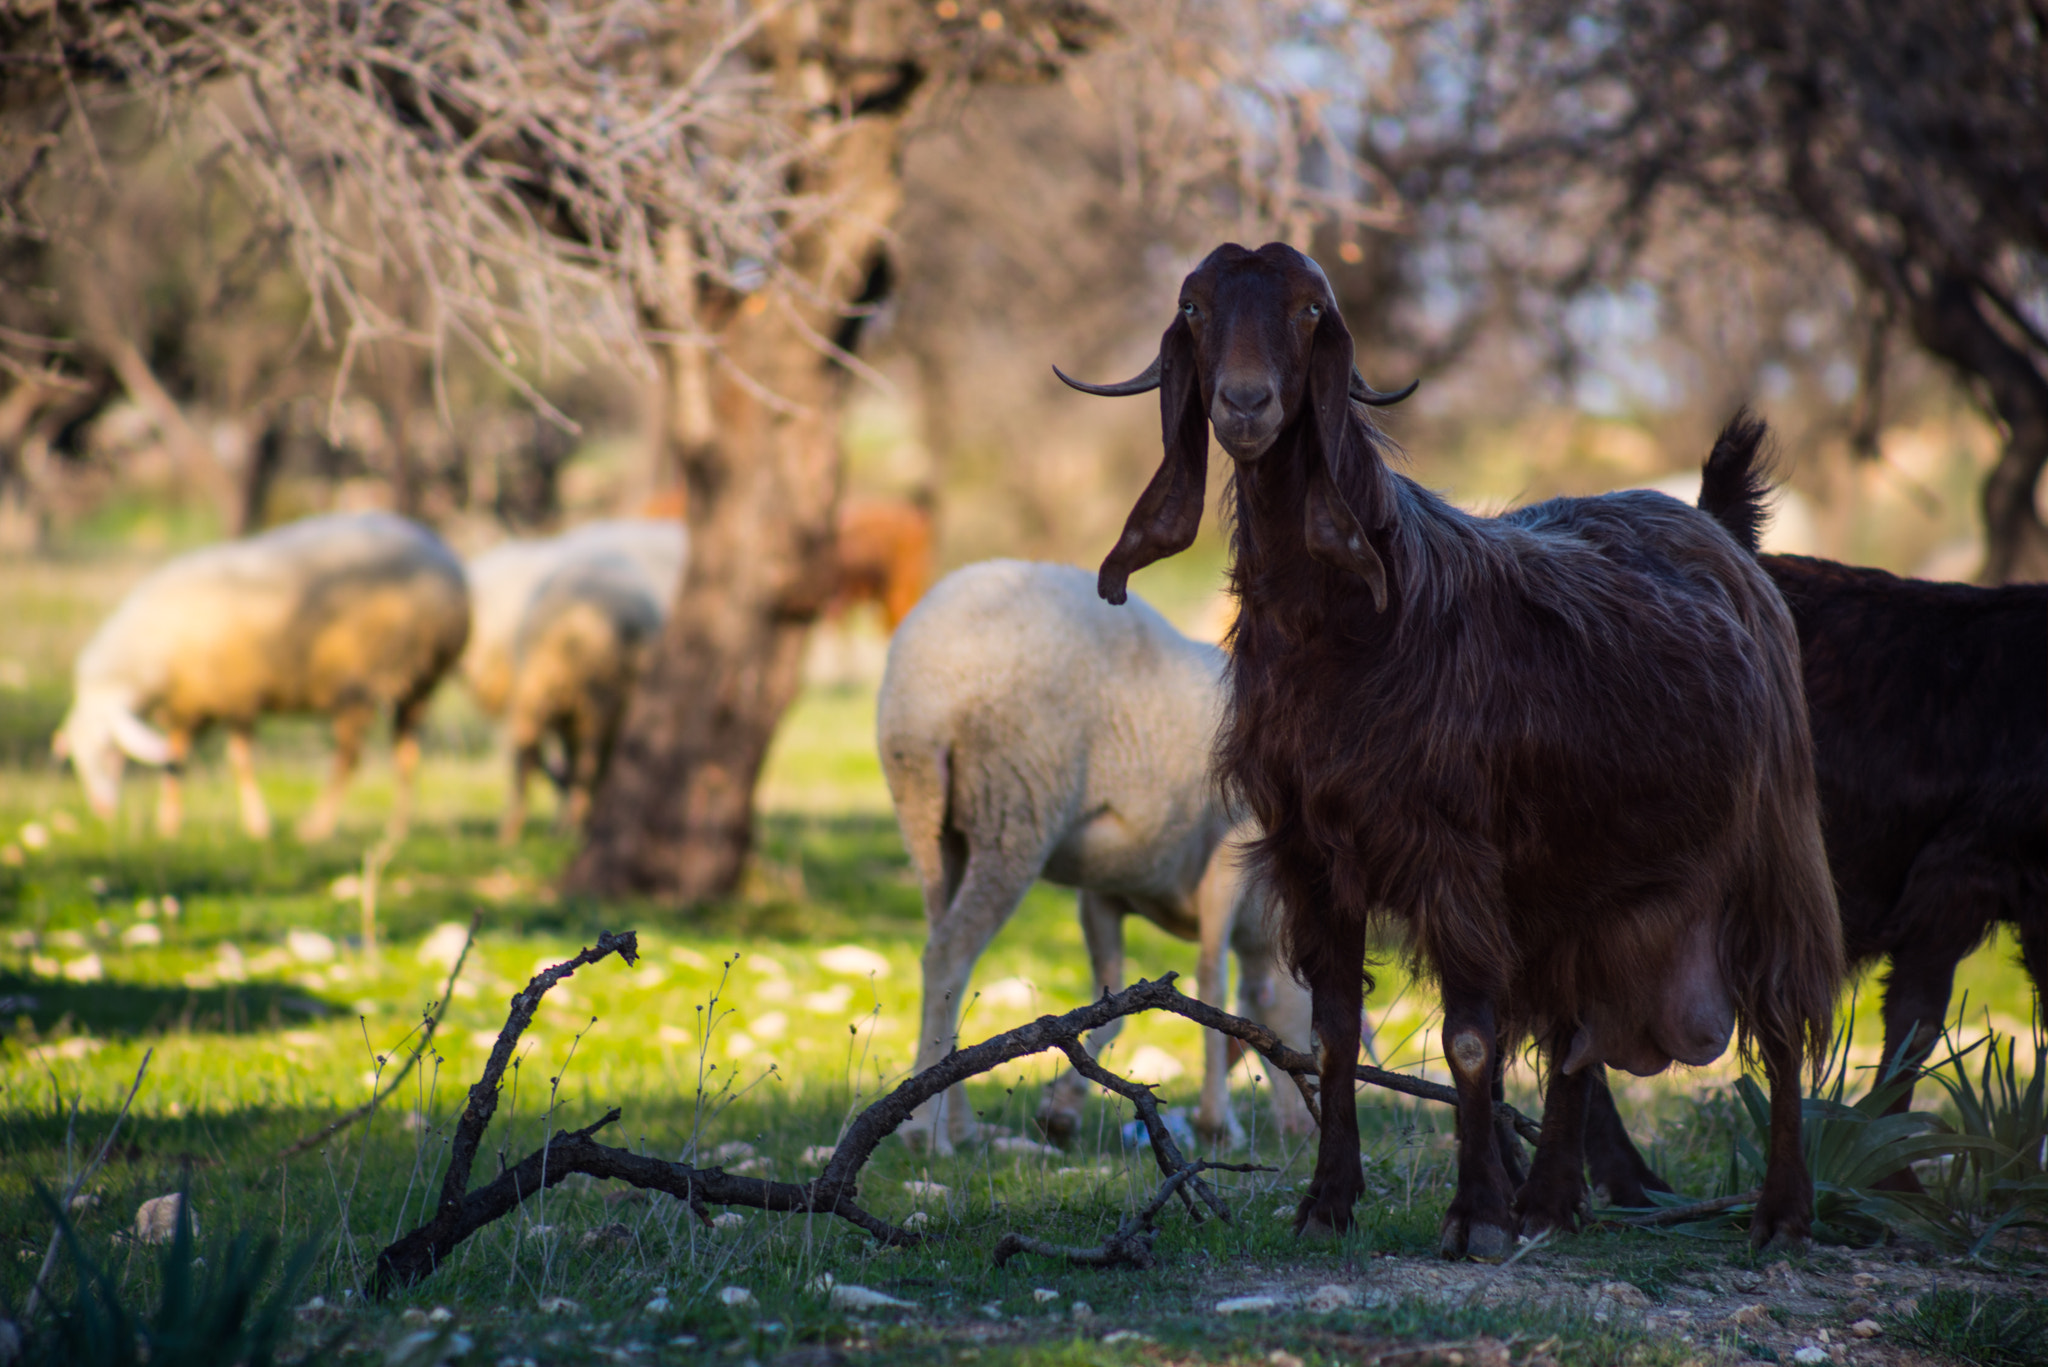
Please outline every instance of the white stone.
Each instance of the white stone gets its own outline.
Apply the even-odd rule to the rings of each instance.
[[[740,1307],[753,1306],[757,1304],[754,1294],[749,1289],[738,1286],[728,1286],[721,1289],[718,1295],[720,1302],[729,1307]]]
[[[546,1315],[566,1315],[581,1314],[582,1308],[578,1302],[563,1296],[551,1296],[539,1300],[537,1307],[539,1312]]]
[[[134,1226],[134,1235],[138,1241],[148,1244],[159,1244],[171,1242],[175,1234],[182,1198],[180,1194],[172,1193],[145,1201],[137,1209]],[[199,1231],[197,1218],[195,1214],[191,1219],[193,1238],[197,1239]]]
[[[62,976],[69,981],[84,983],[100,981],[104,976],[104,965],[98,953],[92,953],[63,963]]]
[[[327,935],[304,928],[292,928],[286,934],[286,949],[299,962],[311,964],[322,964],[334,961],[337,956],[336,943]]]
[[[1255,1295],[1228,1299],[1215,1303],[1214,1312],[1223,1315],[1242,1313],[1260,1313],[1279,1309],[1280,1303],[1277,1298],[1267,1295]]]
[[[1875,1337],[1882,1333],[1882,1328],[1876,1321],[1866,1318],[1858,1320],[1849,1326],[1849,1333],[1855,1337],[1865,1339]]]
[[[830,1288],[829,1302],[833,1308],[848,1311],[862,1311],[889,1308],[914,1308],[914,1303],[896,1298],[870,1288],[853,1284],[837,1284]]]
[[[1054,1146],[1020,1136],[1006,1136],[996,1137],[990,1145],[995,1152],[1015,1155],[1052,1157],[1060,1155],[1062,1151]]]
[[[1041,1304],[1047,1304],[1060,1298],[1060,1292],[1050,1288],[1036,1288],[1032,1293],[1034,1301]]]
[[[929,1225],[931,1217],[927,1211],[918,1210],[913,1212],[903,1220],[903,1227],[907,1230],[914,1230],[921,1229]]]
[[[818,964],[828,972],[857,977],[887,978],[892,970],[888,959],[874,950],[858,945],[846,944],[822,951],[817,957]]]
[[[1312,1290],[1304,1301],[1305,1308],[1314,1313],[1321,1314],[1358,1306],[1362,1297],[1355,1289],[1335,1284],[1325,1284]]]
[[[132,948],[144,948],[160,946],[163,941],[163,933],[158,926],[144,922],[129,927],[121,936],[122,945]]]
[[[671,1303],[669,1298],[665,1295],[657,1295],[648,1301],[644,1307],[645,1314],[657,1315],[664,1314],[670,1309]]]
[[[445,971],[453,968],[468,941],[469,929],[467,925],[451,921],[438,924],[425,938],[416,950],[416,961],[424,965],[437,965]],[[293,953],[299,952],[294,945]]]
[[[1595,1289],[1596,1297],[1612,1301],[1617,1304],[1635,1307],[1647,1307],[1650,1303],[1648,1296],[1633,1284],[1618,1281],[1602,1282]]]
[[[920,1179],[903,1181],[903,1189],[915,1199],[942,1199],[949,1194],[949,1188],[942,1184]]]
[[[1809,1345],[1796,1350],[1792,1356],[1794,1362],[1810,1367],[1816,1364],[1830,1362],[1830,1356],[1825,1349],[1815,1345]]]
[[[806,1148],[800,1157],[804,1163],[822,1165],[830,1162],[836,1151],[836,1146],[828,1145],[814,1145]]]
[[[745,1218],[741,1213],[728,1211],[713,1217],[710,1227],[716,1230],[728,1230],[742,1228],[745,1222]]]

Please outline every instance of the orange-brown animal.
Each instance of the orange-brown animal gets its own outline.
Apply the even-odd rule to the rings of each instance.
[[[882,613],[887,631],[893,633],[930,584],[933,530],[931,512],[914,501],[853,496],[842,501],[837,520],[837,559],[833,590],[824,614],[834,619],[864,602],[874,602]],[[686,496],[680,486],[658,492],[643,505],[642,516],[680,518],[686,509]]]

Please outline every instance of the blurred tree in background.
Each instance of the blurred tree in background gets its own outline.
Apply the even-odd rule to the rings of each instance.
[[[1460,5],[1402,28],[1407,84],[1385,91],[1367,151],[1414,208],[1441,283],[1463,293],[1451,311],[1548,332],[1570,346],[1593,306],[1626,312],[1629,291],[1654,284],[1664,305],[1727,322],[1776,312],[1781,319],[1835,291],[1832,322],[1858,354],[1852,439],[1859,454],[1874,455],[1898,333],[1947,366],[1997,425],[2003,448],[1983,487],[1987,581],[2048,577],[2048,547],[2035,492],[2048,459],[2048,153],[2048,12],[2026,0],[1905,0],[1891,4],[1692,0],[1514,0]]]

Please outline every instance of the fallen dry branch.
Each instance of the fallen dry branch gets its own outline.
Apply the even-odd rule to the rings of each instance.
[[[1014,1232],[1005,1234],[996,1245],[992,1259],[999,1268],[1020,1252],[1063,1259],[1073,1265],[1108,1267],[1123,1265],[1143,1270],[1153,1266],[1152,1246],[1159,1232],[1153,1222],[1169,1200],[1179,1193],[1186,1200],[1185,1186],[1203,1171],[1272,1172],[1277,1170],[1259,1165],[1218,1163],[1202,1160],[1184,1166],[1167,1176],[1146,1206],[1122,1223],[1101,1245],[1091,1248],[1054,1244]]]
[[[1747,1192],[1633,1214],[1604,1216],[1602,1223],[1638,1228],[1650,1228],[1684,1223],[1729,1211],[1743,1205],[1756,1203],[1760,1195],[1759,1190],[1753,1189]]]
[[[574,958],[540,972],[511,1001],[508,1017],[456,1126],[441,1195],[433,1217],[380,1252],[372,1293],[383,1298],[430,1275],[462,1242],[530,1197],[578,1173],[672,1194],[707,1221],[709,1204],[836,1215],[888,1245],[920,1243],[920,1236],[873,1215],[856,1203],[859,1174],[876,1149],[924,1103],[954,1085],[1023,1057],[1058,1048],[1084,1075],[1133,1104],[1151,1136],[1155,1159],[1165,1179],[1139,1225],[1122,1228],[1099,1251],[1057,1249],[1058,1256],[1101,1256],[1117,1263],[1133,1259],[1145,1222],[1176,1195],[1199,1222],[1195,1196],[1226,1221],[1229,1210],[1199,1174],[1205,1170],[1249,1171],[1254,1169],[1186,1160],[1167,1129],[1150,1088],[1122,1078],[1101,1065],[1081,1044],[1082,1036],[1118,1018],[1150,1010],[1169,1010],[1244,1041],[1297,1079],[1314,1070],[1314,1059],[1287,1047],[1267,1028],[1183,997],[1174,986],[1177,974],[1142,982],[1059,1016],[1048,1016],[954,1053],[902,1083],[853,1118],[819,1177],[801,1184],[738,1176],[646,1156],[600,1143],[592,1136],[621,1117],[616,1108],[582,1130],[557,1132],[542,1147],[476,1190],[469,1190],[470,1170],[495,1111],[505,1072],[546,991],[577,970],[616,953],[630,965],[638,959],[634,933],[606,933]],[[1433,1100],[1454,1101],[1451,1089],[1364,1067],[1360,1078]],[[1534,1123],[1505,1107],[1508,1117],[1534,1137]]]
[[[443,992],[426,1017],[421,1038],[396,1075],[367,1101],[323,1127],[281,1148],[273,1157],[272,1162],[282,1162],[318,1146],[342,1130],[373,1113],[401,1086],[430,1046],[443,1018],[481,922],[482,912],[474,914],[464,944],[450,972]]]

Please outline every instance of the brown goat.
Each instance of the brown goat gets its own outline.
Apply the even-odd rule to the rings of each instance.
[[[1820,829],[1793,625],[1769,579],[1711,518],[1658,493],[1555,500],[1492,519],[1469,516],[1395,471],[1365,405],[1392,402],[1356,378],[1352,342],[1321,269],[1295,249],[1220,246],[1189,276],[1154,367],[1109,395],[1160,388],[1166,456],[1101,570],[1099,592],[1121,603],[1129,573],[1189,545],[1200,521],[1210,425],[1235,464],[1231,706],[1217,745],[1220,771],[1266,832],[1251,858],[1286,906],[1289,958],[1310,992],[1323,1053],[1321,1146],[1296,1229],[1343,1231],[1362,1187],[1354,1079],[1369,933],[1392,929],[1443,993],[1444,1047],[1459,1089],[1459,1182],[1440,1235],[1444,1255],[1499,1256],[1523,1233],[1575,1226],[1585,1206],[1584,1126],[1595,1063],[1646,1074],[1717,1058],[1735,1027],[1762,1056],[1772,1092],[1768,1168],[1750,1232],[1759,1245],[1805,1237],[1813,1198],[1800,1149],[1801,1049],[1825,1043],[1843,961]],[[1548,1061],[1542,1137],[1527,1182],[1511,1187],[1491,1110],[1504,1056],[1532,1035]]]

